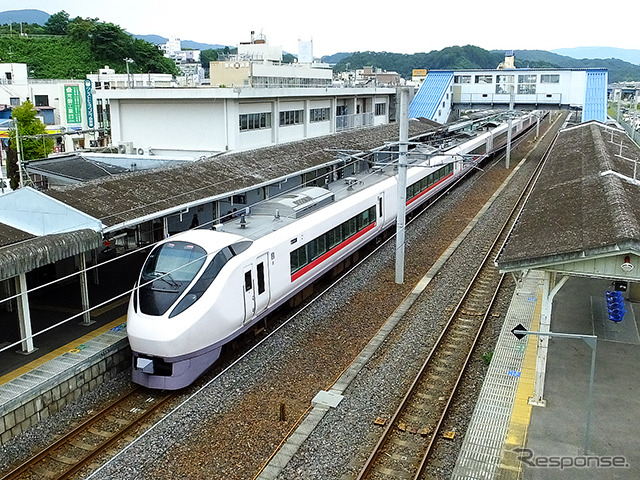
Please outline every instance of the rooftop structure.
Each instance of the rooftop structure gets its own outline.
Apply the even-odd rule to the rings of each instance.
[[[171,87],[175,85],[171,74],[153,73],[147,73],[143,74],[139,73],[126,73],[118,74],[106,64],[103,68],[99,69],[97,74],[88,74],[87,79],[91,80],[93,88],[100,90],[135,88],[156,88]]]
[[[395,88],[365,88],[201,88],[177,89],[133,89],[98,91],[95,97],[110,104],[112,145],[122,145],[130,153],[180,155],[196,158],[232,151],[240,151],[330,134],[347,129],[385,124],[390,121],[391,103],[395,95]],[[299,70],[297,66],[286,66],[281,68]]]
[[[251,87],[326,87],[332,85],[332,71],[329,65],[313,63],[312,42],[298,42],[302,53],[297,63],[282,64],[283,55],[281,46],[270,45],[267,41],[265,36],[261,34],[256,37],[255,33],[251,31],[251,41],[239,43],[237,53],[210,63],[210,77],[212,86]]]
[[[608,73],[606,69],[516,69],[512,52],[507,52],[504,62],[496,69],[462,70],[430,70],[410,106],[410,117],[422,116],[443,123],[447,121],[450,114],[462,109],[484,108],[497,106],[508,107],[513,100],[514,108],[535,109],[539,108],[554,109],[582,109],[582,122],[596,120],[605,123],[607,115],[607,85]]]

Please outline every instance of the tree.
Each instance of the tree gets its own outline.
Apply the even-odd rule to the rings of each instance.
[[[89,40],[95,23],[99,19],[90,19],[92,18],[83,19],[78,16],[71,21],[68,26],[68,34],[76,41],[85,41]]]
[[[98,57],[106,59],[111,62],[118,62],[125,58],[129,58],[133,56],[133,42],[131,37],[118,26],[110,23],[95,22],[90,35],[92,52]]]
[[[45,25],[45,30],[48,34],[57,35],[65,35],[67,34],[70,21],[69,18],[69,14],[63,10],[50,16]]]
[[[46,158],[54,149],[54,140],[43,136],[39,138],[24,138],[27,137],[38,136],[46,133],[45,127],[36,116],[37,112],[30,101],[28,100],[20,106],[13,109],[12,114],[12,118],[17,121],[20,140],[20,154],[22,161],[42,158]],[[19,179],[20,175],[17,165],[17,154],[11,153],[8,157],[7,174],[10,180],[12,190],[19,188]],[[10,132],[9,137],[9,143],[10,151],[17,152],[16,131],[14,127]]]

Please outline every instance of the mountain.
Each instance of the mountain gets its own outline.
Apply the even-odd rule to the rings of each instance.
[[[189,40],[181,40],[182,48],[192,49],[196,50],[219,49],[224,49],[226,45],[214,44],[202,43]],[[141,39],[146,41],[157,45],[161,44],[165,44],[168,40],[168,38],[162,36],[156,35],[145,35],[129,34],[136,38]]]
[[[598,58],[602,59],[615,58],[634,64],[640,64],[640,50],[636,49],[628,49],[609,47],[577,47],[573,48],[563,48],[551,50],[553,52],[562,55],[578,59],[594,59]]]
[[[342,53],[338,53],[331,55],[322,56],[321,58],[321,62],[323,63],[332,64],[336,64],[341,60],[349,56],[353,55],[353,53],[341,52]]]
[[[12,10],[0,12],[0,25],[15,23],[19,23],[44,25],[51,15],[41,10],[31,9],[23,9],[21,10]],[[199,50],[216,49],[224,49],[225,45],[196,42],[191,40],[182,40],[182,48]],[[166,43],[168,38],[158,35],[142,35],[132,34],[128,32],[131,36],[157,45]]]
[[[345,53],[338,54],[342,58],[335,64],[334,71],[341,72],[350,69],[359,69],[365,66],[371,66],[389,71],[395,71],[405,78],[411,78],[412,69],[424,68],[429,69],[463,70],[476,69],[495,69],[504,59],[504,50],[498,50],[488,51],[476,46],[468,45],[450,47],[425,53],[418,53],[410,55],[386,52],[357,52],[349,54]],[[515,50],[516,68],[572,68],[576,69],[595,68],[606,68],[609,73],[609,79],[611,83],[623,81],[640,81],[640,65],[636,65],[617,59],[577,59],[542,50]],[[332,63],[332,57],[322,57],[328,63]]]
[[[0,25],[23,22],[21,23],[44,25],[51,15],[43,11],[34,9],[23,9],[21,10],[12,10],[0,12]]]
[[[535,63],[531,67],[538,67],[546,63],[549,67],[572,68],[604,68],[608,69],[610,83],[625,81],[640,81],[640,65],[613,58],[595,59],[587,59],[589,58],[578,59],[546,51],[538,50],[514,50],[516,61],[520,61],[522,66],[527,66],[527,62]]]

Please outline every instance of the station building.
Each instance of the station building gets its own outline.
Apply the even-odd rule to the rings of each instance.
[[[395,88],[191,88],[186,89],[134,89],[101,91],[96,93],[97,98],[109,102],[111,115],[111,138],[113,145],[119,145],[122,153],[190,155],[195,158],[233,151],[241,151],[326,135],[353,128],[389,124],[392,101],[395,96]]]
[[[455,118],[461,110],[488,108],[508,108],[511,102],[515,108],[530,109],[564,109],[581,110],[583,122],[594,120],[604,123],[607,117],[607,85],[608,73],[606,69],[527,69],[504,68],[489,70],[432,70],[428,72],[415,97],[410,110],[410,117],[423,117],[445,124],[451,114]]]

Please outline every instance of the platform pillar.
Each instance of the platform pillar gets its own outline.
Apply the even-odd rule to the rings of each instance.
[[[530,398],[528,403],[535,406],[546,406],[546,400],[543,398],[546,373],[546,367],[548,351],[548,345],[549,337],[543,334],[550,332],[550,327],[553,299],[557,293],[567,280],[568,276],[563,277],[556,283],[556,272],[545,271],[542,298],[542,305],[539,330],[540,334],[537,339],[538,344],[537,348],[536,369],[533,396]]]
[[[86,326],[96,323],[91,320],[90,312],[89,310],[90,306],[88,288],[88,282],[86,270],[86,257],[84,251],[78,255],[78,261],[80,272],[80,279],[81,301],[83,316],[83,322],[80,324]]]
[[[22,273],[15,277],[16,294],[18,294],[17,301],[20,335],[22,340],[20,353],[25,354],[29,354],[35,351],[33,342],[28,296],[27,289],[26,274]]]

